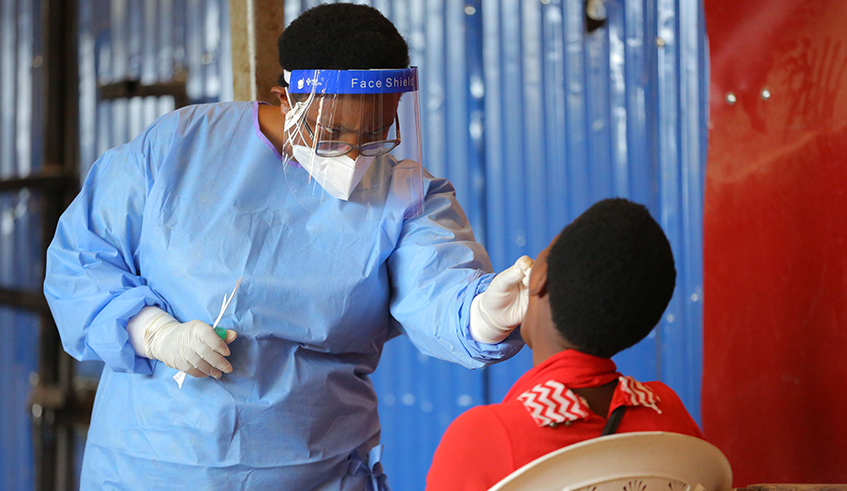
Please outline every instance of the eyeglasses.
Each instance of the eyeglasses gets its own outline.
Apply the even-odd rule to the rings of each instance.
[[[313,132],[305,118],[303,120],[306,130],[313,142],[316,142],[314,148],[316,155],[324,157],[336,157],[345,155],[354,149],[357,149],[360,155],[371,157],[383,155],[389,152],[398,146],[401,142],[399,119],[395,113],[396,135],[396,139],[392,140],[381,140],[369,142],[357,145],[337,140],[316,140]]]

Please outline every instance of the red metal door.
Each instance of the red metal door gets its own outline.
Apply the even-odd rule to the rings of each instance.
[[[842,0],[706,0],[706,19],[711,51],[710,138],[704,215],[704,347],[703,426],[706,437],[724,451],[732,463],[736,486],[765,482],[847,483],[847,284],[847,18],[847,3]]]

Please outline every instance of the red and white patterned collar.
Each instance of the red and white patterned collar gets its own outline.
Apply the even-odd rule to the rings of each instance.
[[[643,384],[637,381],[633,378],[629,376],[622,376],[619,378],[618,391],[627,396],[623,403],[628,406],[645,406],[654,410],[659,414],[663,413],[658,407],[658,403],[662,401],[653,391],[650,387]]]
[[[571,424],[572,422],[589,418],[589,407],[586,401],[560,382],[555,380],[548,380],[519,395],[516,399],[522,403],[537,425],[541,427],[548,426],[555,427],[561,424]],[[649,387],[628,376],[619,376],[616,396],[619,391],[622,396],[616,405],[613,399],[613,405],[640,406],[648,407],[661,414],[658,404],[661,400]]]
[[[563,384],[554,380],[550,380],[542,384],[540,384],[516,397],[522,403],[538,426],[556,426],[563,423],[568,424],[573,421],[589,418],[588,406],[585,400]]]

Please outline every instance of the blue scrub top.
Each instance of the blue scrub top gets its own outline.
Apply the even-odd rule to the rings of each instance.
[[[523,346],[517,333],[498,345],[479,344],[470,338],[468,327],[471,301],[493,278],[487,253],[475,240],[450,183],[424,172],[424,203],[411,203],[392,179],[391,159],[376,160],[371,172],[385,180],[382,195],[358,188],[348,203],[304,190],[316,185],[305,170],[284,162],[258,128],[258,104],[239,102],[191,106],[163,116],[131,142],[106,152],[92,167],[79,195],[64,213],[47,255],[45,291],[66,351],[79,360],[104,360],[83,463],[82,489],[287,489],[369,489],[371,479],[362,461],[379,441],[378,401],[369,377],[376,367],[385,341],[402,332],[424,353],[475,368],[512,356]],[[188,378],[181,391],[172,379],[177,370],[136,355],[128,340],[126,322],[148,304],[161,307],[183,322],[197,319],[212,323],[239,276],[244,282],[219,325],[238,331],[229,359],[235,370],[218,380]]]

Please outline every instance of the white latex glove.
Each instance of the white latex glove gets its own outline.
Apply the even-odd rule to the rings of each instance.
[[[494,344],[498,343],[507,337],[515,327],[522,323],[527,310],[529,295],[529,281],[533,260],[527,256],[522,256],[508,269],[496,275],[489,287],[486,291],[474,298],[471,308],[470,323],[470,329],[473,339],[480,343]]]
[[[222,340],[208,324],[198,320],[181,323],[160,308],[148,306],[129,321],[127,328],[133,348],[141,356],[162,361],[168,366],[199,378],[210,376],[219,379],[223,372],[228,373],[232,372],[232,367],[225,357],[231,355],[227,344],[236,339],[236,331],[226,330],[226,340]]]

